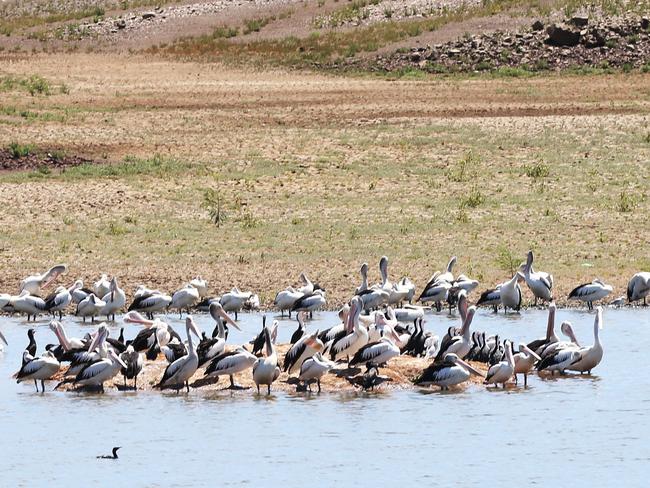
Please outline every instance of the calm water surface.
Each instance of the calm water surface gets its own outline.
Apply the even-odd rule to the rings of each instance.
[[[262,486],[391,486],[418,483],[422,486],[548,486],[553,483],[571,487],[610,486],[616,481],[623,486],[646,486],[650,461],[650,381],[646,372],[650,347],[650,309],[605,310],[604,359],[592,376],[552,379],[529,378],[529,387],[501,391],[474,385],[460,392],[417,391],[364,394],[325,392],[320,395],[275,393],[270,396],[193,391],[186,395],[108,391],[105,395],[58,392],[35,393],[33,383],[17,385],[10,377],[19,368],[22,351],[27,343],[25,320],[0,316],[0,327],[10,344],[0,356],[0,420],[3,433],[2,486],[173,487]],[[546,311],[527,311],[512,317],[479,312],[472,327],[526,342],[545,335]],[[593,313],[559,310],[557,320],[572,320],[580,342],[593,344]],[[260,329],[260,315],[241,315],[242,333],[232,332],[229,342],[244,342]],[[459,319],[435,314],[427,317],[427,327],[440,335]],[[36,324],[39,349],[55,339],[44,319]],[[63,320],[70,335],[79,337],[92,328],[71,317]],[[308,324],[310,330],[331,326],[336,320],[333,313],[324,313]],[[116,445],[123,446],[119,461],[96,460],[94,456],[107,453]],[[280,341],[287,341],[295,327],[295,321],[281,321]],[[197,315],[198,324],[211,332],[212,324],[209,316]],[[169,320],[185,335],[177,316],[168,316]],[[133,337],[139,328],[127,325],[126,338]],[[118,335],[120,322],[116,323],[112,335]]]

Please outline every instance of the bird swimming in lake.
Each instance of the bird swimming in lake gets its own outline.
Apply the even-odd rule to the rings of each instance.
[[[112,455],[105,455],[97,456],[97,459],[118,459],[118,455],[117,453],[120,448],[121,450],[121,447],[114,447],[112,450]]]

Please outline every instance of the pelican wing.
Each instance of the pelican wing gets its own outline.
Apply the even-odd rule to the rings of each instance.
[[[185,364],[186,360],[188,356],[183,356],[172,363],[168,365],[158,386],[163,386],[175,375],[180,371]]]
[[[292,346],[286,354],[284,358],[283,367],[283,371],[288,371],[295,364],[298,359],[305,351],[307,346],[303,339]]]
[[[37,357],[27,361],[21,368],[15,376],[18,379],[28,376],[34,373],[44,366],[46,362],[43,358]]]
[[[105,368],[110,366],[113,363],[108,359],[102,359],[88,364],[76,375],[75,382],[92,379],[103,372]]]

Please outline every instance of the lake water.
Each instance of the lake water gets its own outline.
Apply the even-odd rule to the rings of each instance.
[[[606,310],[604,314],[604,360],[591,376],[542,380],[532,375],[528,387],[503,391],[473,385],[459,392],[403,391],[358,394],[329,392],[319,395],[276,393],[264,396],[194,391],[183,395],[108,391],[105,395],[64,392],[35,393],[33,383],[17,385],[10,375],[19,369],[21,354],[27,343],[25,320],[0,316],[0,327],[10,344],[0,356],[0,419],[3,437],[2,486],[132,487],[305,486],[413,486],[548,486],[556,483],[565,486],[648,486],[645,470],[650,464],[650,380],[646,372],[650,342],[650,309]],[[531,310],[507,317],[479,311],[472,326],[518,341],[530,341],[545,335],[546,311]],[[593,344],[593,313],[559,309],[556,323],[570,319],[582,344]],[[244,342],[260,330],[260,315],[243,315],[239,316],[244,332],[231,331],[230,343]],[[426,327],[440,334],[459,320],[442,314],[427,316]],[[56,342],[44,319],[36,324],[39,355],[45,343]],[[92,328],[72,318],[63,318],[70,335],[79,337]],[[331,326],[337,319],[328,311],[309,323],[309,330]],[[295,328],[295,321],[281,321],[279,341],[286,342]],[[109,454],[113,446],[122,446],[119,461],[94,459],[99,454]],[[197,323],[211,332],[211,318],[197,314]],[[179,330],[183,330],[177,315],[167,317]],[[127,326],[126,338],[134,336],[138,327]],[[111,335],[119,334],[119,321]]]

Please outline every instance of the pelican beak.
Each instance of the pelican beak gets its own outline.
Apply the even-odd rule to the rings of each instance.
[[[219,314],[226,322],[234,327],[241,332],[241,328],[237,325],[235,321],[233,321],[227,313],[222,308],[219,312]]]
[[[529,348],[526,346],[524,346],[525,351],[537,360],[540,361],[541,361],[541,357]]]
[[[0,332],[0,340],[6,344],[4,345],[8,345],[8,343],[4,335]]]
[[[95,336],[89,348],[88,349],[89,352],[93,352],[105,339],[106,334],[103,329],[102,331],[98,331],[98,332]]]
[[[200,330],[196,324],[192,317],[188,317],[187,320],[190,326],[190,330],[192,330],[198,339],[202,339],[202,335]]]
[[[469,371],[474,374],[480,377],[484,377],[484,374],[471,366],[471,365],[459,358],[459,359],[456,360],[457,363],[464,367]]]
[[[131,311],[124,315],[123,320],[123,321],[127,323],[149,324],[152,322],[150,321],[145,319],[142,315],[135,311]]]
[[[122,367],[126,369],[127,367],[126,363],[116,354],[114,352],[113,355],[115,359]]]

